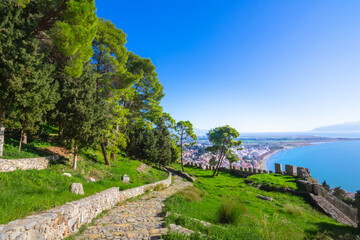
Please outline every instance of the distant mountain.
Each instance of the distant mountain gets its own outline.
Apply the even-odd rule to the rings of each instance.
[[[205,129],[202,129],[194,128],[194,132],[198,137],[205,136],[206,136],[206,132],[207,134],[209,130]]]
[[[339,124],[322,127],[316,128],[311,131],[318,132],[360,132],[360,121],[356,122],[352,122]]]

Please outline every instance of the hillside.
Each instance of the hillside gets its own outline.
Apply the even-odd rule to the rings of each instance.
[[[167,173],[161,170],[146,165],[142,162],[119,156],[117,156],[116,160],[111,162],[111,166],[106,165],[101,153],[100,149],[93,148],[89,148],[81,152],[77,170],[72,169],[71,158],[63,157],[58,161],[53,163],[46,170],[18,170],[11,172],[0,172],[0,224],[4,224],[13,220],[17,219],[64,204],[68,202],[80,199],[113,187],[119,187],[121,190],[131,188],[165,179],[167,178]],[[64,148],[52,146],[47,142],[28,143],[22,152],[18,153],[15,146],[16,142],[8,138],[5,144],[5,157],[18,158],[43,156],[44,155],[49,155],[32,146],[40,146],[58,150],[64,153],[68,152]],[[83,184],[85,195],[76,195],[70,192],[70,185],[75,182]],[[130,177],[130,184],[122,183],[121,177],[125,174]],[[63,174],[65,173],[71,174],[71,178]]]
[[[356,122],[351,122],[339,124],[332,125],[316,128],[311,131],[316,132],[360,132],[360,121]]]
[[[165,239],[200,239],[202,234],[207,239],[288,239],[356,239],[357,229],[340,224],[333,219],[315,210],[305,198],[285,193],[264,191],[249,185],[241,178],[235,177],[227,173],[220,172],[218,177],[214,178],[210,177],[213,172],[187,167],[186,171],[197,177],[193,188],[188,188],[167,199],[166,203],[165,212],[171,212],[166,221],[166,225],[175,224],[200,233],[187,236],[176,233],[169,233]],[[247,178],[256,182],[266,183],[278,187],[285,187],[295,189],[299,189],[294,177],[273,174],[269,175],[261,174]],[[273,198],[271,202],[258,198],[259,195]],[[211,226],[205,226],[197,220],[209,222]]]

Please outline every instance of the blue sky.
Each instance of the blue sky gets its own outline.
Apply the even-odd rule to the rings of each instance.
[[[176,120],[190,120],[196,128],[207,129],[228,124],[241,132],[306,131],[316,127],[345,122],[360,121],[360,1],[340,0],[275,0],[271,1],[243,0],[204,1],[197,0],[167,1],[169,0],[124,1],[96,0],[97,15],[108,19],[127,34],[127,49],[143,57],[151,58],[157,69],[158,76],[165,89],[166,95],[162,102],[165,111],[170,113]]]

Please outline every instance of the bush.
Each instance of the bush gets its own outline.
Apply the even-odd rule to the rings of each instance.
[[[154,187],[154,191],[160,191],[166,188],[164,184],[159,184]]]
[[[220,206],[217,213],[217,217],[218,223],[227,224],[238,225],[243,222],[245,216],[249,213],[247,208],[240,201],[232,199],[233,200],[225,200]]]
[[[207,195],[206,194],[206,192],[202,190],[200,190],[194,187],[190,186],[190,187],[185,188],[176,194],[182,197],[188,201],[201,201],[203,196]]]
[[[285,204],[284,206],[285,212],[289,213],[289,214],[294,216],[299,217],[303,214],[303,211],[301,207],[291,204]]]

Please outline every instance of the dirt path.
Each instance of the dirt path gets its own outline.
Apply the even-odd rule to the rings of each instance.
[[[161,235],[165,235],[168,229],[163,227],[164,219],[162,212],[162,208],[164,207],[164,200],[181,189],[182,189],[193,184],[178,176],[174,176],[174,181],[171,186],[161,191],[154,191],[133,201],[125,202],[123,205],[117,206],[112,209],[105,215],[95,221],[95,225],[88,227],[86,231],[81,235],[74,238],[76,239],[159,239]]]

